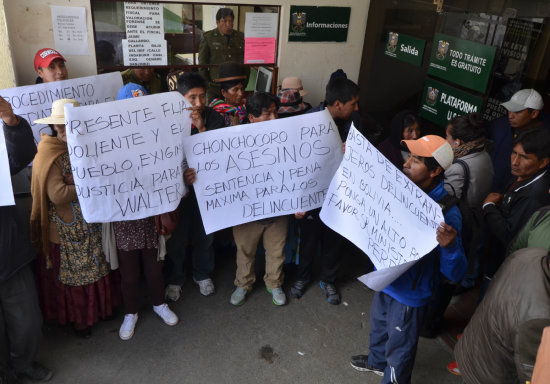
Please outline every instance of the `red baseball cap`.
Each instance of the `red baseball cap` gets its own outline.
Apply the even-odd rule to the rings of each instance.
[[[38,51],[35,55],[34,62],[34,67],[37,72],[39,67],[48,67],[53,60],[57,59],[61,59],[65,62],[66,60],[59,52],[54,49],[48,48],[43,48]]]

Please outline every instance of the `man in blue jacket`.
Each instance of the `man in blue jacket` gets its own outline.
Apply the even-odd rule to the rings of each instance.
[[[351,366],[360,371],[368,371],[384,377],[382,383],[396,383],[403,384],[410,383],[421,326],[438,283],[439,272],[451,281],[460,281],[466,272],[467,264],[461,240],[462,217],[457,206],[453,205],[444,210],[445,222],[440,224],[436,237],[439,245],[381,292],[376,292],[372,303],[370,315],[370,355],[352,356]],[[439,203],[447,194],[443,187],[444,172],[453,162],[453,152],[447,141],[438,136],[429,135],[416,140],[403,140],[411,153],[402,170],[411,180],[434,200]]]

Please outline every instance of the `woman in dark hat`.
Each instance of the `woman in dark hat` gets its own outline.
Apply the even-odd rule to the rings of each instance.
[[[210,103],[210,107],[219,113],[225,118],[226,126],[242,124],[244,122],[247,115],[244,103],[245,82],[247,77],[244,73],[243,67],[239,64],[234,62],[228,62],[219,66],[219,78],[214,81],[220,84],[222,98],[216,98]]]

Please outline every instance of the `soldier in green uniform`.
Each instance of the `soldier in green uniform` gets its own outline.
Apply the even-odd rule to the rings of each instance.
[[[244,63],[244,33],[233,29],[234,14],[231,8],[220,8],[216,15],[216,20],[217,28],[204,33],[199,46],[199,64],[203,65],[214,64],[221,64],[225,62],[233,62]],[[208,102],[221,95],[219,85],[214,82],[219,76],[217,66],[210,68],[204,68],[199,71],[202,76],[207,80],[209,86],[207,94]]]

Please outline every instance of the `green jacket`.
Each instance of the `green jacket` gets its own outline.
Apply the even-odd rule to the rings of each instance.
[[[138,79],[133,70],[134,69],[128,69],[121,72],[121,74],[123,81],[123,85],[131,82],[143,86],[146,90],[148,94],[154,94],[163,92],[166,90],[163,90],[161,80],[158,74],[154,74],[150,81],[146,83]]]
[[[510,254],[520,249],[530,247],[541,247],[550,250],[550,206],[546,206],[541,208],[533,214],[527,223],[519,233],[512,243],[507,253]]]
[[[217,27],[216,29],[205,32],[200,42],[199,49],[199,64],[205,65],[212,64],[221,64],[225,62],[233,62],[244,63],[244,36],[243,32],[232,30],[229,39],[229,44],[226,36],[221,33]],[[199,71],[202,76],[211,84],[218,76],[218,67],[213,68],[204,68]]]

